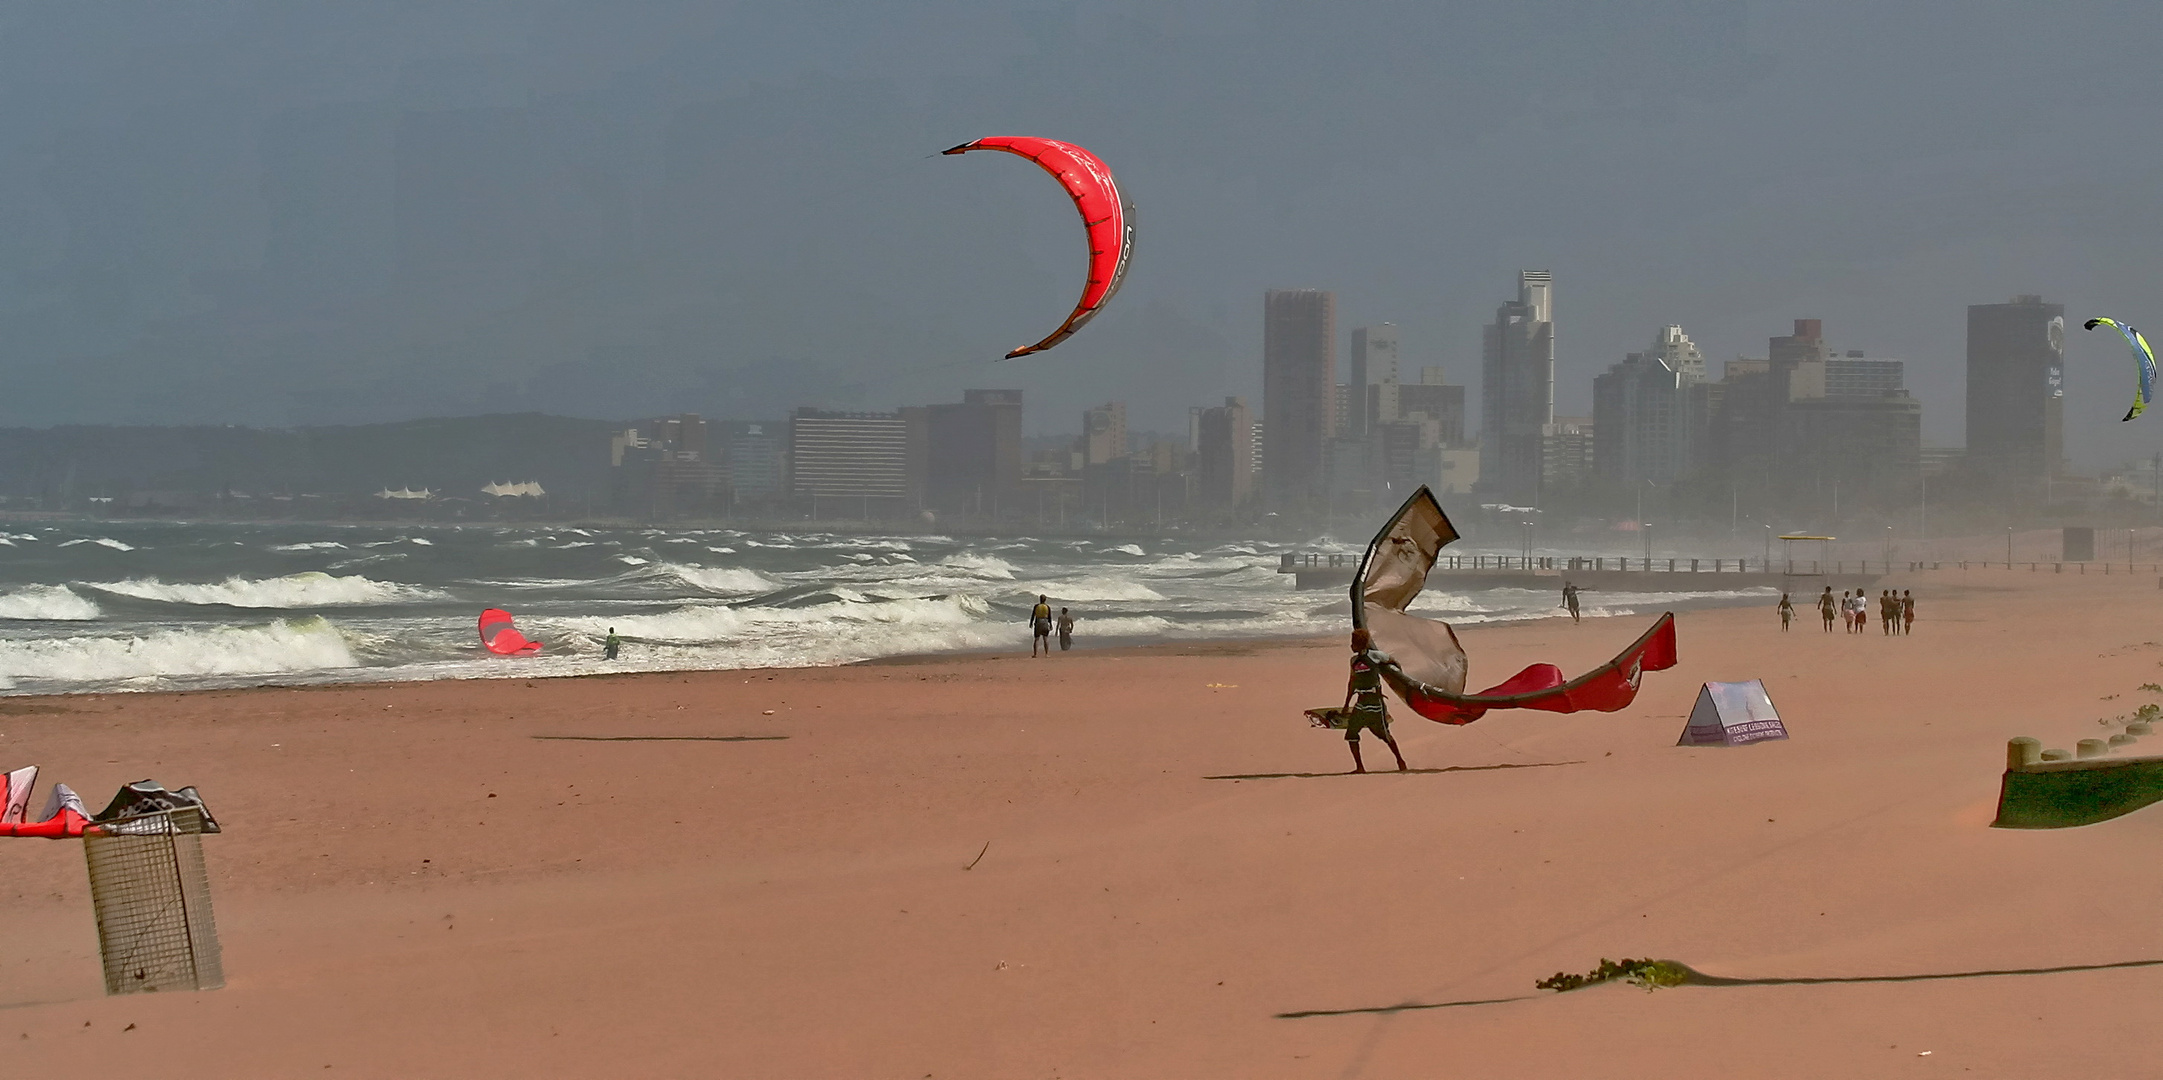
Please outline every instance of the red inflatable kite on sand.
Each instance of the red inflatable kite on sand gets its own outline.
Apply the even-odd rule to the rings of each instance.
[[[1090,252],[1088,278],[1080,300],[1065,322],[1042,341],[1005,354],[1010,359],[1053,348],[1089,321],[1118,290],[1125,274],[1133,244],[1133,211],[1123,200],[1111,172],[1100,158],[1076,144],[1035,137],[990,137],[969,142],[943,151],[948,156],[979,150],[997,150],[1028,158],[1060,181],[1074,202],[1087,230]]]
[[[1588,710],[1611,712],[1627,707],[1635,698],[1643,672],[1670,669],[1677,661],[1673,614],[1663,614],[1651,629],[1613,660],[1578,678],[1565,680],[1558,666],[1535,663],[1500,684],[1476,693],[1464,693],[1469,660],[1448,624],[1409,614],[1406,610],[1420,592],[1442,548],[1459,537],[1431,492],[1423,485],[1402,507],[1368,547],[1351,587],[1353,626],[1368,628],[1376,646],[1396,661],[1381,668],[1383,678],[1415,712],[1433,721],[1455,725],[1469,724],[1494,708],[1525,708],[1564,713]]]
[[[479,636],[484,647],[493,654],[506,656],[535,654],[543,647],[541,643],[527,639],[515,629],[512,617],[508,612],[498,609],[488,609],[480,614],[478,626]]]

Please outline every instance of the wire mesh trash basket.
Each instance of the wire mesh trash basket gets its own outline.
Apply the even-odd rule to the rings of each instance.
[[[222,965],[201,845],[203,818],[198,808],[186,807],[99,824],[83,837],[106,988],[108,995],[155,991],[215,989],[223,985]]]

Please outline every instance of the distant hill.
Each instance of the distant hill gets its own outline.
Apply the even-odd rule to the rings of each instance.
[[[43,429],[0,428],[0,494],[17,497],[123,495],[138,491],[363,494],[385,488],[431,488],[442,494],[473,496],[485,482],[538,480],[552,495],[599,498],[608,491],[610,435],[624,423],[529,413],[429,419],[398,423],[303,428],[66,426]]]

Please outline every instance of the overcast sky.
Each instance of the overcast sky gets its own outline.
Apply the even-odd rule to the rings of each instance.
[[[1929,444],[1962,443],[1964,306],[2034,292],[2067,304],[2069,323],[2103,313],[2163,330],[2163,149],[2156,140],[2163,6],[2150,2],[1582,0],[1366,4],[1297,2],[945,3],[192,2],[182,4],[0,2],[0,424],[352,422],[529,409],[613,419],[680,410],[775,419],[796,403],[872,409],[950,399],[966,386],[1023,387],[1031,432],[1073,431],[1083,406],[1125,399],[1133,427],[1183,430],[1187,405],[1258,393],[1262,292],[1275,286],[1335,289],[1342,340],[1367,321],[1400,324],[1408,368],[1438,362],[1476,389],[1480,329],[1525,266],[1555,273],[1561,411],[1589,411],[1591,376],[1679,322],[1718,364],[1813,316],[1837,347],[1908,359]],[[989,363],[1058,324],[1080,290],[1081,229],[1058,187],[1018,158],[927,155],[987,134],[1038,134],[1079,142],[1105,157],[1140,210],[1137,254],[1125,290],[1085,331],[1048,355]],[[2075,332],[2069,347],[2067,446],[2089,468],[2163,450],[2163,416],[2121,426],[2131,367],[2117,338]]]

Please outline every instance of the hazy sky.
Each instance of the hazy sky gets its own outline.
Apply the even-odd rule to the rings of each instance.
[[[241,3],[0,3],[0,424],[353,422],[511,409],[626,418],[672,410],[772,419],[796,403],[872,409],[951,398],[966,385],[1024,387],[1031,432],[1076,430],[1083,406],[1125,399],[1136,428],[1183,429],[1186,406],[1259,391],[1261,294],[1273,286],[1336,290],[1341,337],[1370,320],[1401,325],[1408,367],[1437,362],[1476,388],[1479,332],[1523,266],[1555,272],[1561,410],[1589,411],[1591,376],[1677,321],[1716,364],[1816,316],[1836,346],[1908,359],[1929,443],[1961,443],[1964,306],[2033,291],[2067,304],[2069,322],[2104,313],[2163,330],[2163,150],[2156,138],[2163,4],[1517,0],[1373,4],[1139,0],[1129,3]],[[989,134],[1038,134],[1078,141],[1110,161],[1139,210],[1139,246],[1125,291],[1080,335],[1043,357],[987,363],[1055,326],[1080,290],[1080,226],[1057,186],[1018,158],[928,154]],[[2130,366],[2115,335],[2073,334],[2068,376],[2068,449],[2087,467],[2163,450],[2163,417],[2121,426]]]

